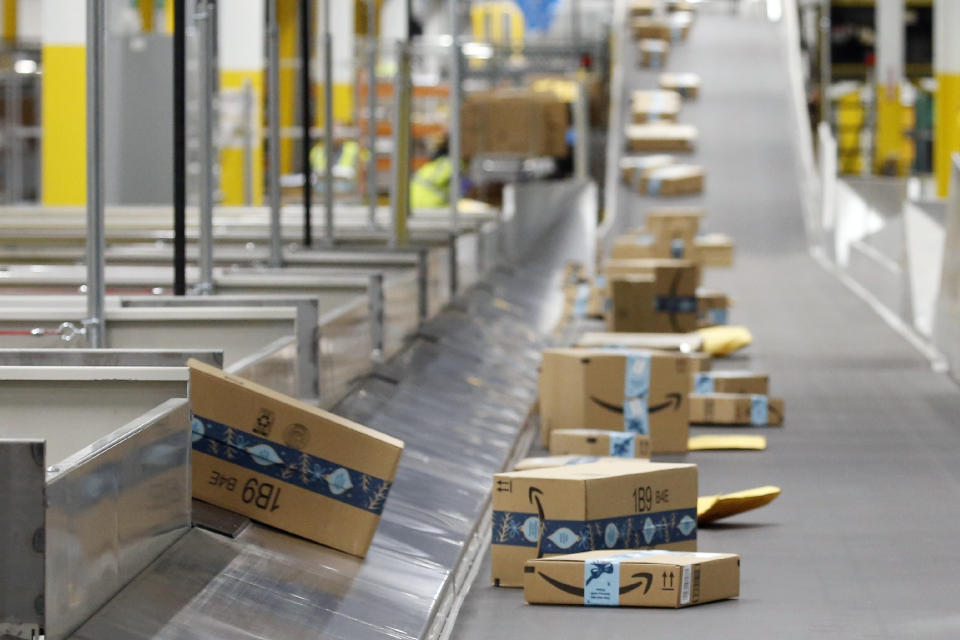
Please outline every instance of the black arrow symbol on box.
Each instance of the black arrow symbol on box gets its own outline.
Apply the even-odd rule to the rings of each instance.
[[[661,403],[648,407],[648,413],[650,414],[658,412],[673,406],[675,411],[682,406],[682,394],[676,393],[670,393],[666,395],[667,400]],[[594,396],[590,396],[591,400],[598,405],[610,411],[623,414],[623,406],[609,403],[599,399]]]
[[[621,596],[638,588],[643,585],[643,595],[645,595],[649,590],[653,581],[653,574],[646,572],[641,572],[630,575],[631,578],[638,579],[634,583],[622,586],[618,589]],[[560,581],[541,572],[537,574],[550,584],[560,590],[581,597],[585,595],[585,588],[574,585],[571,585]]]

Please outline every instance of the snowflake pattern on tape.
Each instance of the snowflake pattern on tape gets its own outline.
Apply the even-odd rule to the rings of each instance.
[[[496,544],[516,546],[536,547],[539,539],[539,519],[537,514],[503,511],[493,511],[492,543]]]
[[[392,482],[390,482],[280,444],[202,417],[194,415],[192,419],[192,443],[193,449],[251,470],[378,515],[382,512]]]
[[[567,553],[604,549],[633,549],[696,539],[696,509],[681,509],[669,511],[586,521],[563,521],[547,519],[542,525],[541,552],[546,554]]]

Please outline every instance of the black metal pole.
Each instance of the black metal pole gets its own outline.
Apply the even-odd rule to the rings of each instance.
[[[312,246],[311,198],[312,194],[310,161],[311,139],[310,131],[312,120],[311,100],[312,88],[310,64],[310,0],[300,0],[300,42],[301,64],[301,100],[302,122],[302,157],[304,181],[303,188],[304,211],[303,244],[308,247]],[[331,158],[326,158],[327,163],[331,162]]]
[[[174,199],[174,294],[180,296],[185,295],[186,291],[186,158],[185,55],[185,0],[174,0],[173,93],[173,116],[174,138],[173,177]]]

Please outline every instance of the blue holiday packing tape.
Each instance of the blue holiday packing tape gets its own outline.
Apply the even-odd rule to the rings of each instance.
[[[715,389],[714,377],[708,372],[699,372],[695,374],[694,383],[694,392],[698,394],[704,394],[713,393]]]
[[[655,300],[655,310],[658,312],[681,313],[696,313],[697,309],[697,298],[694,296],[657,296]]]
[[[194,414],[192,418],[192,447],[195,451],[216,457],[227,462],[270,477],[377,515],[381,513],[391,486],[391,482],[304,452]]]
[[[577,288],[573,308],[573,314],[575,318],[584,318],[587,313],[587,306],[590,294],[590,284],[582,283],[576,286]]]
[[[601,549],[635,549],[696,539],[697,533],[697,510],[692,508],[622,516],[585,521],[557,520],[545,519],[540,526],[540,554],[566,554]]]
[[[754,426],[766,426],[769,421],[769,402],[767,396],[756,394],[751,394],[751,401],[750,423]]]
[[[649,435],[650,431],[648,407],[648,399],[650,387],[650,370],[652,361],[650,354],[638,353],[625,353],[625,378],[623,411],[625,431]]]
[[[649,177],[647,183],[647,190],[649,195],[655,196],[659,195],[660,190],[662,186],[662,178],[656,177]]]
[[[675,259],[680,259],[684,257],[685,251],[685,241],[681,238],[675,238],[671,240],[671,256]]]
[[[539,540],[540,521],[536,513],[500,511],[494,510],[492,516],[492,523],[491,544],[526,547],[536,547]]]
[[[708,319],[711,324],[718,325],[726,325],[728,322],[728,312],[726,308],[712,308],[708,310]]]
[[[621,433],[617,432],[610,432],[609,439],[609,455],[612,457],[617,457],[632,458],[636,457],[636,434],[628,432]]]

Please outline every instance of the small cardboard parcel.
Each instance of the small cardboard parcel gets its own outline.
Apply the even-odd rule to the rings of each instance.
[[[192,405],[193,491],[194,497],[302,537],[357,556],[365,556],[380,519],[404,445],[401,441],[205,364],[190,359],[190,392]]]

